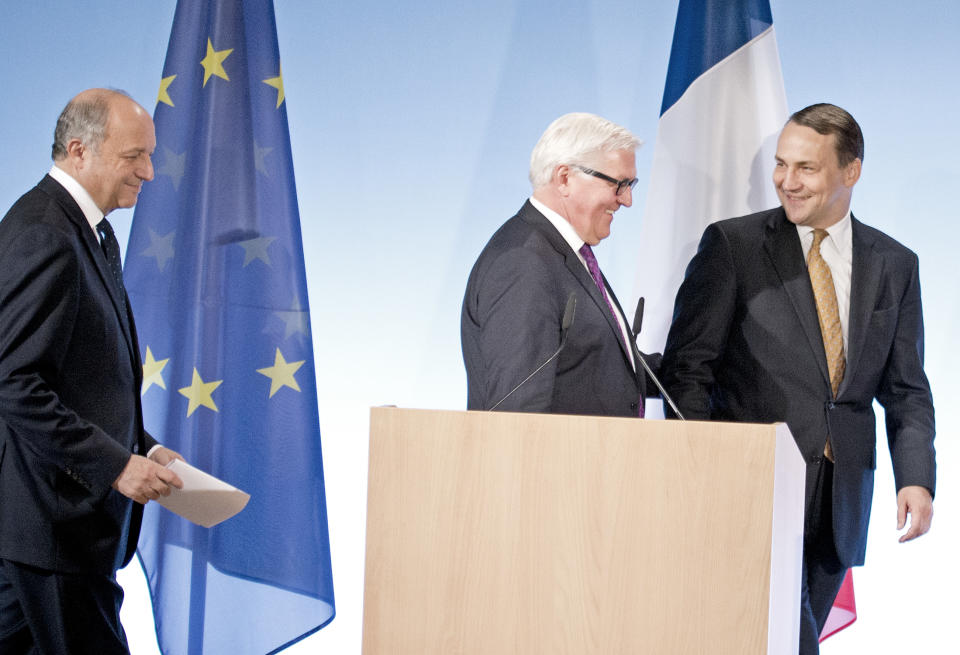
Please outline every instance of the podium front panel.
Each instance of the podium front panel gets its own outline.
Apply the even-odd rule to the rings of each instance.
[[[755,425],[530,414],[411,410],[380,408],[372,410],[368,499],[363,646],[364,654],[597,653],[744,654],[781,652],[796,637],[799,618],[799,546],[802,542],[803,464],[784,425]]]

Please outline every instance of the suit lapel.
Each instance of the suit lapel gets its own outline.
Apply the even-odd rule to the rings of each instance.
[[[603,296],[599,288],[579,258],[565,242],[565,265],[578,281],[597,308],[604,317],[629,365],[629,355],[626,351],[620,326]],[[619,309],[619,304],[606,281],[605,277],[601,275],[608,292],[608,297],[613,305]]]
[[[563,237],[550,222],[528,200],[520,211],[523,217],[543,234],[554,249],[564,257],[565,266],[583,288],[585,294],[597,307],[606,320],[619,346],[628,366],[632,369],[630,356],[626,350],[619,324],[611,312],[598,287],[582,262]],[[622,314],[622,310],[614,295],[610,291],[609,298]],[[610,287],[604,278],[608,291]]]
[[[777,273],[795,311],[797,319],[809,345],[825,382],[829,387],[829,373],[812,287],[803,257],[803,253],[796,227],[787,220],[784,211],[780,208],[772,213],[767,223],[764,244],[764,249]]]
[[[870,316],[874,307],[883,271],[883,259],[874,252],[875,240],[871,238],[860,222],[851,215],[852,243],[852,261],[848,340],[848,350],[846,354],[846,368],[844,378],[838,391],[838,395],[842,394],[850,379],[855,379],[857,365],[864,348]]]
[[[117,289],[108,263],[100,245],[85,223],[85,228],[82,232],[82,238],[88,254],[94,264],[111,300],[115,312],[123,330],[124,338],[132,349],[132,342],[130,330],[130,326],[125,299],[120,295],[123,291]]]
[[[127,312],[127,303],[120,295],[121,291],[117,289],[105,257],[98,241],[81,209],[66,190],[53,178],[45,176],[38,185],[58,202],[67,217],[75,226],[89,258],[93,264],[110,298],[133,362],[138,361],[139,354],[135,352],[135,346],[132,334],[132,325]]]
[[[611,326],[628,362],[631,363],[631,355],[626,350],[630,345],[624,343],[624,335],[620,325],[616,318],[612,316],[610,311],[604,302],[602,309],[602,311],[605,307],[608,322]],[[612,289],[612,287],[601,272],[602,278],[608,292],[608,296],[611,303],[619,314],[623,318],[628,331],[631,329],[626,315]],[[602,295],[598,294],[601,304],[603,301]],[[639,364],[634,365],[635,370],[639,368]]]

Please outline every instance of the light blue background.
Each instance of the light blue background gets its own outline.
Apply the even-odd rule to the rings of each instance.
[[[568,111],[592,111],[624,124],[648,142],[638,153],[636,205],[617,214],[612,237],[597,250],[601,266],[628,308],[644,290],[634,287],[635,257],[677,2],[611,0],[571,2],[514,1],[393,3],[377,0],[335,3],[278,0],[276,10],[310,289],[338,615],[332,624],[294,649],[298,652],[360,652],[368,408],[375,404],[462,409],[466,393],[459,346],[459,306],[469,267],[488,237],[528,197],[527,162],[532,146],[551,119]],[[957,385],[958,259],[954,252],[960,233],[954,197],[960,176],[957,104],[960,99],[960,6],[952,0],[907,2],[772,1],[789,108],[826,100],[841,105],[858,118],[867,139],[864,172],[854,194],[854,213],[919,253],[927,330],[927,367],[938,408],[940,478],[933,531],[912,545],[896,544],[894,492],[886,453],[881,449],[867,566],[856,571],[860,622],[824,645],[823,653],[942,653],[955,648],[952,592],[960,583],[957,564]],[[0,202],[4,210],[47,171],[54,122],[65,101],[85,87],[109,85],[125,89],[152,111],[175,7],[173,0],[3,3],[1,72],[4,158],[0,166]],[[134,653],[156,652],[136,570],[125,572],[129,603],[124,616]],[[122,210],[111,217],[124,244],[132,213]]]

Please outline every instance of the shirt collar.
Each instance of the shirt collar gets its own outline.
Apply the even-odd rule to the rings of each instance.
[[[85,188],[73,177],[68,173],[54,164],[51,168],[49,175],[55,180],[60,183],[76,202],[80,208],[95,235],[97,235],[96,225],[104,218],[104,215]]]
[[[844,244],[852,243],[851,216],[851,212],[848,208],[847,212],[841,220],[825,229],[828,234],[837,246],[838,250],[844,250]],[[798,234],[802,240],[807,239],[812,240],[813,227],[802,225],[797,225]]]
[[[557,230],[575,253],[579,253],[579,249],[584,245],[584,240],[579,237],[570,223],[558,213],[548,207],[541,201],[531,196],[529,200],[532,205],[546,217]]]

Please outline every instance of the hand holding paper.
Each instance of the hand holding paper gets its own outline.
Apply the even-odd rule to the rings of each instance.
[[[239,513],[247,505],[250,495],[196,468],[180,459],[174,459],[167,464],[167,468],[177,474],[183,482],[183,489],[174,488],[169,496],[160,498],[156,501],[167,509],[203,527],[211,527]]]

